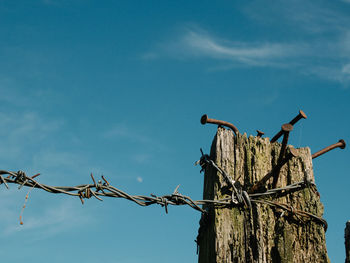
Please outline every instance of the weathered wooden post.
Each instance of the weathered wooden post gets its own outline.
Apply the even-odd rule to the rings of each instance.
[[[298,182],[300,187],[295,189],[286,189],[275,194],[263,195],[259,194],[255,196],[251,194],[252,204],[251,208],[241,205],[228,207],[206,206],[208,214],[201,219],[201,225],[198,238],[199,250],[199,263],[212,263],[255,262],[259,263],[274,262],[329,262],[325,241],[326,222],[322,220],[323,206],[320,201],[319,195],[314,184],[314,179],[311,154],[309,148],[296,149],[298,156],[292,158],[280,169],[276,187],[280,188]],[[210,158],[234,180],[239,182],[247,191],[277,165],[281,148],[281,144],[277,142],[271,143],[268,138],[264,138],[242,135],[238,132],[235,136],[232,131],[219,127],[211,147]],[[219,200],[232,198],[232,188],[215,167],[205,166],[204,199]],[[273,178],[271,178],[265,183],[266,189],[272,189]]]
[[[346,256],[345,263],[350,263],[350,219],[348,222],[347,220],[345,231],[345,248]]]

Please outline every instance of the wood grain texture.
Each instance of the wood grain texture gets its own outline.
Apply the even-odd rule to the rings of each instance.
[[[311,220],[301,221],[294,215],[264,204],[254,204],[251,210],[236,207],[228,208],[219,208],[205,207],[210,212],[206,219],[206,224],[200,229],[199,248],[199,262],[203,263],[226,262],[224,263],[253,262],[329,262],[325,241],[325,232],[322,225]],[[277,161],[281,147],[279,143],[270,143],[269,138],[248,137],[240,134],[236,136],[229,130],[219,128],[212,144],[210,157],[234,179],[239,181],[246,190],[270,171]],[[292,159],[282,167],[277,184],[278,187],[307,179],[314,182],[311,153],[309,148],[298,148],[299,156]],[[318,192],[307,188],[287,195],[267,199],[289,205],[296,209],[307,211],[321,217],[323,213],[323,206],[320,201]],[[205,171],[203,198],[217,200],[231,196],[232,190],[221,175],[213,168],[207,167]],[[267,183],[267,188],[271,188],[272,178]]]

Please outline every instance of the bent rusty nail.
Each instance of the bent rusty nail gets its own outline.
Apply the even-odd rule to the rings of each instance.
[[[205,113],[201,118],[200,122],[201,122],[202,126],[203,125],[207,123],[210,123],[224,126],[228,127],[233,130],[233,132],[237,135],[239,132],[237,128],[232,124],[228,122],[220,120],[213,119],[209,118],[208,117]]]
[[[301,110],[299,110],[299,114],[288,123],[292,125],[293,125],[299,121],[299,120],[303,118],[306,119],[307,117],[305,113]],[[271,139],[271,143],[275,142],[276,141],[283,135],[283,131],[281,130]]]
[[[293,125],[289,123],[282,125],[281,129],[283,132],[283,137],[282,144],[279,156],[277,163],[280,163],[282,160],[285,154],[290,132],[291,131],[293,130]],[[274,188],[276,187],[279,175],[280,170],[277,170],[274,175],[272,186]]]
[[[252,186],[248,192],[249,194],[253,193],[266,183],[276,172],[277,171],[279,171],[283,165],[287,163],[291,158],[298,156],[298,151],[294,148],[290,147],[289,149],[289,153],[282,159],[280,163],[279,163],[268,173],[259,181]]]
[[[346,146],[345,140],[341,139],[336,143],[331,145],[313,154],[312,155],[312,159],[316,158],[321,155],[331,150],[340,147],[338,148],[344,149]]]
[[[257,137],[262,137],[264,134],[265,133],[259,130],[256,130],[257,134]]]

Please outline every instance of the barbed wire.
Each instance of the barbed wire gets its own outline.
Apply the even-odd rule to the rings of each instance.
[[[205,214],[206,211],[199,206],[202,205],[207,204],[218,205],[230,205],[230,199],[216,200],[199,200],[193,201],[190,197],[180,194],[178,191],[179,186],[177,186],[172,194],[159,196],[152,194],[150,196],[136,195],[131,195],[111,185],[103,175],[97,183],[92,173],[91,176],[93,182],[92,184],[88,184],[73,186],[51,186],[39,183],[38,181],[34,179],[37,175],[30,177],[26,175],[23,171],[14,172],[10,171],[0,170],[0,183],[9,188],[8,184],[18,184],[20,188],[24,186],[41,189],[47,192],[57,194],[64,194],[79,197],[83,205],[84,203],[84,199],[88,199],[94,197],[99,200],[102,201],[101,197],[123,198],[133,202],[141,206],[147,206],[155,204],[158,204],[165,207],[166,212],[168,212],[167,207],[169,205],[187,205]],[[3,175],[9,175],[6,177]]]
[[[201,168],[201,172],[205,170],[209,166],[213,167],[219,173],[224,177],[225,181],[227,181],[233,189],[232,196],[232,202],[235,203],[245,204],[249,203],[248,207],[250,208],[252,203],[258,203],[265,204],[283,209],[285,210],[281,215],[282,217],[287,210],[290,214],[295,215],[298,219],[302,221],[299,216],[308,217],[312,220],[314,220],[319,223],[323,224],[325,231],[327,230],[328,226],[327,222],[322,218],[316,215],[309,212],[295,209],[291,205],[287,204],[283,204],[267,200],[250,199],[255,197],[259,198],[267,196],[275,196],[301,190],[301,189],[308,188],[315,193],[319,195],[316,188],[316,185],[306,177],[304,177],[304,181],[300,181],[283,187],[270,189],[264,189],[264,191],[254,192],[249,194],[245,191],[242,190],[242,185],[237,181],[232,178],[220,167],[211,159],[209,155],[203,153],[202,149],[200,149],[202,156],[195,164],[196,165],[200,164]]]
[[[301,210],[296,209],[292,206],[287,204],[284,204],[272,201],[266,200],[251,200],[255,202],[255,203],[268,204],[266,205],[277,207],[284,210],[289,212],[291,215],[295,215],[297,218],[299,220],[303,222],[304,222],[299,216],[305,217],[316,221],[318,223],[322,224],[325,230],[326,231],[327,231],[328,225],[327,221],[322,218],[315,215],[309,212]],[[282,212],[281,216],[285,215],[284,214],[284,212]]]
[[[168,213],[168,205],[186,205],[204,214],[208,213],[207,210],[202,208],[201,205],[220,207],[231,207],[236,206],[247,207],[247,197],[250,204],[251,203],[260,203],[275,206],[301,216],[309,217],[317,222],[322,223],[327,229],[327,224],[325,220],[311,213],[294,209],[290,205],[273,202],[266,200],[261,200],[255,199],[270,195],[274,195],[282,193],[301,189],[313,184],[312,183],[298,182],[281,188],[271,189],[264,192],[251,194],[244,196],[244,200],[238,203],[233,194],[231,197],[218,200],[193,200],[188,196],[178,193],[179,185],[176,187],[172,194],[160,196],[152,194],[150,196],[138,195],[131,195],[111,185],[102,174],[101,179],[103,180],[96,181],[93,175],[91,174],[92,183],[74,186],[52,186],[40,183],[35,178],[41,174],[37,174],[31,177],[27,176],[25,172],[21,171],[16,172],[3,170],[0,170],[0,184],[4,184],[8,188],[9,188],[8,184],[17,184],[19,189],[24,186],[28,187],[41,189],[47,192],[57,194],[62,194],[79,197],[83,205],[84,204],[84,200],[93,197],[101,201],[103,201],[101,197],[122,198],[133,202],[141,206],[147,206],[157,204],[165,208],[166,213]]]

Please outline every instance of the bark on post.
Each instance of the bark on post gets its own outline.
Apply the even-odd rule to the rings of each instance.
[[[345,234],[345,244],[346,258],[345,263],[350,263],[350,220],[346,223]]]
[[[299,218],[294,214],[260,203],[254,203],[251,210],[237,207],[225,208],[219,208],[207,207],[208,216],[202,219],[198,237],[199,251],[199,263],[264,262],[329,262],[325,242],[325,231],[323,225],[312,220],[307,220]],[[239,134],[236,136],[230,131],[219,127],[217,133],[212,144],[210,157],[235,180],[240,182],[246,190],[265,175],[276,165],[281,146],[279,143],[272,143],[266,138],[253,137]],[[278,180],[277,187],[285,186],[302,180],[314,181],[311,153],[309,148],[300,148],[298,157],[292,159],[282,167]],[[321,217],[323,213],[323,206],[320,201],[318,191],[307,187],[301,190],[281,196],[268,198],[268,200],[290,205],[295,209],[307,211]],[[230,197],[232,190],[221,175],[211,167],[207,167],[205,171],[204,188],[204,199],[217,200]],[[269,188],[272,183],[272,178],[267,183]]]

